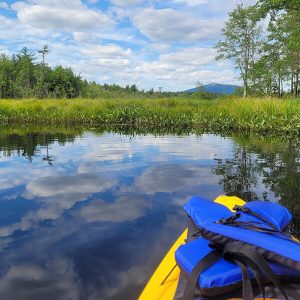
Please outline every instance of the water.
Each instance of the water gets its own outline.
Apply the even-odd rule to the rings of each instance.
[[[299,145],[294,141],[284,141],[273,139],[230,137],[225,138],[213,135],[167,136],[128,136],[110,133],[96,134],[90,131],[78,134],[1,134],[0,139],[0,299],[59,299],[136,299],[151,274],[166,251],[186,226],[186,217],[181,208],[182,204],[193,194],[201,195],[212,199],[224,193],[237,195],[247,200],[260,199],[279,201],[290,208],[295,215],[294,231],[299,232],[298,219],[300,207],[300,158]]]

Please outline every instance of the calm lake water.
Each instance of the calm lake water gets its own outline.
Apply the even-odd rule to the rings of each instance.
[[[292,210],[295,216],[294,230],[299,233],[300,195],[300,146],[294,141],[285,141],[252,137],[222,137],[214,135],[164,136],[128,136],[110,133],[96,134],[91,131],[78,134],[0,134],[0,299],[60,300],[95,299],[136,299],[151,274],[166,251],[186,226],[186,217],[181,207],[189,197],[196,194],[213,199],[223,193],[237,195],[247,200],[262,199],[281,202]]]

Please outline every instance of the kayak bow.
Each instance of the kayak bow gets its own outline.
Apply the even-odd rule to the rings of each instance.
[[[180,274],[180,268],[176,265],[175,256],[175,252],[179,246],[184,244],[187,237],[187,228],[184,231],[170,249],[159,265],[150,279],[147,284],[145,288],[139,298],[139,300],[172,300],[176,292],[177,287]],[[225,206],[233,211],[234,206],[237,205],[241,206],[245,204],[245,201],[237,197],[233,196],[220,196],[214,200],[214,201]]]

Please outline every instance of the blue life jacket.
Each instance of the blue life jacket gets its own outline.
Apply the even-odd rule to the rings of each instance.
[[[226,293],[241,287],[243,278],[240,268],[237,264],[220,257],[220,259],[208,269],[202,272],[198,279],[198,283],[202,295],[207,296],[213,296]],[[210,242],[202,237],[197,239],[179,247],[175,254],[176,261],[183,271],[190,275],[196,264],[214,250],[209,246]],[[275,263],[270,263],[270,267],[272,268],[273,272],[284,279],[289,280],[292,278],[300,278],[300,271]],[[254,279],[254,276],[251,272],[250,277]]]
[[[236,207],[237,212],[233,213],[225,206],[203,198],[194,197],[183,207],[199,229],[200,238],[178,248],[175,255],[177,262],[181,269],[190,274],[190,285],[198,283],[202,295],[212,296],[222,294],[238,287],[243,283],[244,291],[244,299],[253,299],[250,280],[256,278],[264,297],[264,283],[268,281],[272,282],[280,289],[286,300],[288,298],[280,282],[280,278],[295,279],[300,279],[300,245],[297,241],[293,240],[287,230],[292,217],[288,209],[276,203],[257,201],[250,202],[241,207]],[[184,299],[192,299],[193,287],[187,286],[187,291]]]

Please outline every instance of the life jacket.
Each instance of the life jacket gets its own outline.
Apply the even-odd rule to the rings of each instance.
[[[232,213],[229,209],[222,205],[203,198],[194,197],[183,207],[199,229],[199,238],[178,248],[175,254],[177,263],[189,276],[183,300],[193,299],[196,285],[200,288],[201,295],[214,296],[224,294],[243,285],[243,296],[244,300],[254,299],[251,282],[256,280],[260,288],[262,296],[265,297],[264,286],[266,282],[272,282],[281,292],[284,298],[289,299],[282,285],[282,280],[295,281],[300,280],[300,244],[292,238],[288,231],[289,225],[292,218],[291,213],[284,207],[276,203],[260,201],[249,202],[242,207],[236,207],[236,212]]]

